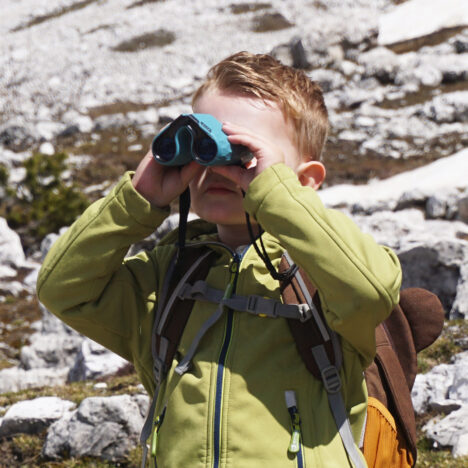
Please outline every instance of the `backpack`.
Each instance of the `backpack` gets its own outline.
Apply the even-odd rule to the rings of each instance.
[[[354,442],[345,406],[340,392],[341,384],[339,373],[342,355],[339,336],[329,328],[323,316],[317,291],[305,273],[293,263],[287,252],[282,256],[279,273],[290,272],[279,282],[283,303],[257,296],[242,297],[211,289],[204,281],[214,260],[214,250],[186,247],[183,258],[172,262],[166,275],[153,326],[152,349],[156,389],[148,416],[139,439],[143,446],[142,468],[146,462],[148,446],[146,442],[152,433],[151,450],[155,454],[158,428],[164,415],[153,421],[156,402],[160,385],[171,366],[195,300],[203,300],[220,304],[216,312],[204,325],[175,371],[183,375],[203,335],[223,314],[223,306],[264,316],[284,317],[287,321],[298,351],[306,367],[315,377],[323,382],[328,395],[329,405],[349,458],[355,467],[364,467],[361,455]],[[445,314],[438,297],[425,289],[409,288],[401,291],[399,303],[384,322],[376,327],[376,355],[373,362],[364,372],[368,393],[368,405],[366,421],[359,445],[369,468],[412,467],[416,464],[416,425],[410,392],[417,373],[417,353],[434,342],[442,330]]]

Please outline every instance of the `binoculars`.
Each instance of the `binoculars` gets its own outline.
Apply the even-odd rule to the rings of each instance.
[[[152,153],[156,161],[161,164],[171,166],[181,166],[189,163],[193,160],[204,166],[229,165],[242,165],[251,160],[253,155],[246,146],[230,144],[227,136],[222,130],[222,124],[216,118],[209,114],[182,114],[173,121],[154,137],[151,147]]]

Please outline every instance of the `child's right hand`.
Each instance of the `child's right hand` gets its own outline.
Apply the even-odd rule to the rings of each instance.
[[[200,172],[205,168],[195,162],[180,167],[160,165],[156,162],[150,150],[141,161],[137,168],[132,180],[133,187],[147,200],[156,207],[163,208],[167,206],[183,192],[188,186],[190,181]]]

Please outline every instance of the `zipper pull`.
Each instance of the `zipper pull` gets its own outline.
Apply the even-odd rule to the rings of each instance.
[[[151,457],[155,459],[157,448],[157,444],[159,429],[163,421],[165,413],[166,408],[164,408],[163,411],[160,416],[157,417],[154,423],[154,424],[151,441]]]
[[[300,416],[297,407],[296,396],[294,391],[290,390],[285,392],[286,405],[291,418],[292,432],[290,442],[288,449],[289,452],[295,454],[299,453],[302,440],[300,422],[301,424]]]
[[[236,281],[239,268],[240,260],[239,256],[235,253],[229,267],[230,274],[230,277],[228,285],[227,285],[225,290],[223,299],[228,299],[232,296],[234,289]]]

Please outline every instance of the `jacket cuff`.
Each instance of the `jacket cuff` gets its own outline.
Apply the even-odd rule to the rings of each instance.
[[[295,179],[299,183],[297,176],[293,170],[293,169],[283,163],[278,163],[267,168],[260,174],[253,179],[249,186],[244,199],[244,209],[252,216],[256,219],[256,215],[265,199],[280,185],[284,184],[289,179]]]
[[[160,225],[170,213],[170,208],[159,208],[154,206],[140,194],[135,189],[132,183],[133,171],[127,171],[115,187],[114,190],[115,198],[122,207],[134,221],[143,226],[154,228]]]

